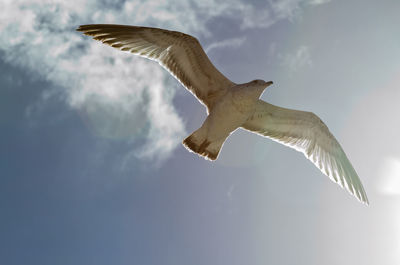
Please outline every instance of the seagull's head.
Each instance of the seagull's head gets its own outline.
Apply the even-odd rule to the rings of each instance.
[[[271,81],[266,82],[266,81],[258,79],[251,81],[252,85],[260,86],[265,88],[273,84],[273,82]]]
[[[257,79],[248,83],[249,88],[251,88],[257,95],[257,97],[260,97],[264,90],[269,86],[273,84],[273,82],[271,81],[266,82],[266,81],[258,79]]]

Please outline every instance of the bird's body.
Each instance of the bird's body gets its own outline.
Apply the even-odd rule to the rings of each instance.
[[[256,108],[256,103],[264,90],[269,85],[273,82],[265,82],[261,80],[255,80],[248,83],[237,85],[227,88],[225,94],[220,96],[220,98],[209,111],[209,114],[201,127],[184,140],[183,143],[189,150],[199,154],[210,160],[214,160],[216,159],[221,148],[226,139],[233,131],[242,126],[243,126],[248,119],[253,116]]]
[[[182,141],[184,145],[189,150],[211,160],[217,159],[220,150],[227,137],[239,127],[261,135],[293,148],[301,152],[332,180],[347,190],[362,202],[368,204],[367,196],[355,171],[340,145],[323,122],[314,113],[287,109],[275,106],[259,99],[262,93],[272,82],[257,80],[242,84],[236,84],[228,79],[214,67],[208,58],[197,39],[184,33],[155,28],[118,25],[82,25],[77,30],[115,48],[133,53],[156,61],[165,68],[207,108],[208,115],[202,126]]]

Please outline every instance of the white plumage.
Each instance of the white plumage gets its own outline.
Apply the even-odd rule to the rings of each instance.
[[[266,82],[262,80],[256,80],[243,84],[236,84],[229,80],[215,68],[208,58],[197,39],[184,33],[154,28],[118,25],[99,25],[82,25],[77,30],[115,48],[133,53],[156,61],[165,68],[206,106],[208,115],[202,126],[183,141],[184,146],[189,150],[211,160],[215,160],[227,137],[235,130],[240,127],[271,139],[300,151],[320,169],[325,175],[355,196],[361,202],[368,204],[368,199],[358,176],[340,145],[323,122],[314,113],[281,108],[258,99],[262,93],[272,82]]]

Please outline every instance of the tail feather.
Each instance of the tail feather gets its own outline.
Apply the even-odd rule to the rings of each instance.
[[[221,148],[225,140],[225,139],[214,141],[210,141],[207,139],[202,139],[196,135],[196,131],[193,133],[183,141],[183,145],[190,151],[196,153],[201,156],[209,160],[216,160],[217,158]]]

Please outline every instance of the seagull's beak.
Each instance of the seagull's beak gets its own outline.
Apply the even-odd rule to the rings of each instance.
[[[267,87],[273,84],[273,81],[267,81],[269,82],[265,82],[265,86]]]

